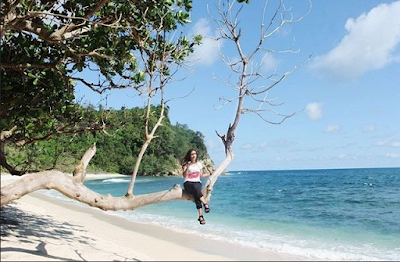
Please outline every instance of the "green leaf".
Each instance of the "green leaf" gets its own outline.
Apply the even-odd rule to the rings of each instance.
[[[12,90],[13,87],[9,85],[7,86],[2,86],[2,91],[7,91]]]

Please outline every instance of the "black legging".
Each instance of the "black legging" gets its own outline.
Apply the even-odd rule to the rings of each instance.
[[[203,195],[201,191],[202,190],[202,186],[201,182],[192,182],[188,181],[184,183],[184,187],[185,191],[186,191],[194,197],[194,201],[197,209],[201,209],[202,208],[202,204],[200,200],[200,199]]]

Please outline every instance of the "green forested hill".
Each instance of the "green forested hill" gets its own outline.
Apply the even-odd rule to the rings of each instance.
[[[106,132],[100,132],[68,136],[64,135],[54,136],[49,140],[18,148],[9,143],[5,148],[8,162],[19,169],[24,170],[36,171],[54,168],[66,172],[72,172],[75,166],[89,147],[95,142],[98,150],[87,168],[88,172],[105,172],[125,174],[131,174],[138,154],[144,141],[144,108],[113,110],[96,110],[88,108],[100,117],[107,127]],[[167,114],[163,121],[163,125],[156,132],[157,138],[153,139],[145,154],[140,166],[138,175],[142,176],[155,175],[175,175],[180,168],[179,161],[190,148],[197,148],[200,160],[209,158],[202,133],[191,130],[185,125],[179,123],[172,125]],[[153,110],[159,110],[155,106]]]

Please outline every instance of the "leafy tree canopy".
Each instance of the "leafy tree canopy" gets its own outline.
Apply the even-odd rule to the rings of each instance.
[[[193,50],[193,45],[200,43],[202,37],[196,36],[191,40],[182,35],[173,43],[158,32],[169,33],[190,22],[189,13],[192,7],[192,0],[121,0],[113,1],[107,0],[99,1],[87,0],[55,1],[41,0],[8,0],[1,2],[1,131],[14,130],[2,142],[7,140],[19,146],[46,140],[57,134],[71,134],[103,130],[106,126],[101,116],[81,107],[73,102],[75,84],[79,82],[91,89],[100,93],[112,88],[134,88],[142,95],[141,86],[145,85],[145,68],[152,68],[167,53],[171,63],[181,63]],[[87,71],[97,72],[98,78],[91,82],[84,77]],[[2,143],[1,166],[8,166]],[[139,56],[148,58],[144,65],[137,60]],[[168,74],[170,69],[166,66],[163,73]]]

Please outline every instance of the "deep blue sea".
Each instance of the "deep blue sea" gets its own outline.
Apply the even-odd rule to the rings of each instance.
[[[210,204],[211,212],[205,215],[207,225],[199,225],[194,203],[189,201],[175,201],[143,207],[133,211],[107,211],[108,213],[117,215],[136,222],[160,225],[181,232],[200,234],[205,237],[276,252],[290,254],[315,260],[400,260],[400,168],[369,168],[362,169],[291,170],[287,171],[233,171],[220,176],[214,187]],[[134,189],[135,195],[169,189],[176,183],[183,185],[181,177],[138,177]],[[126,178],[87,181],[84,185],[102,194],[109,194],[116,196],[125,195],[130,179]]]

